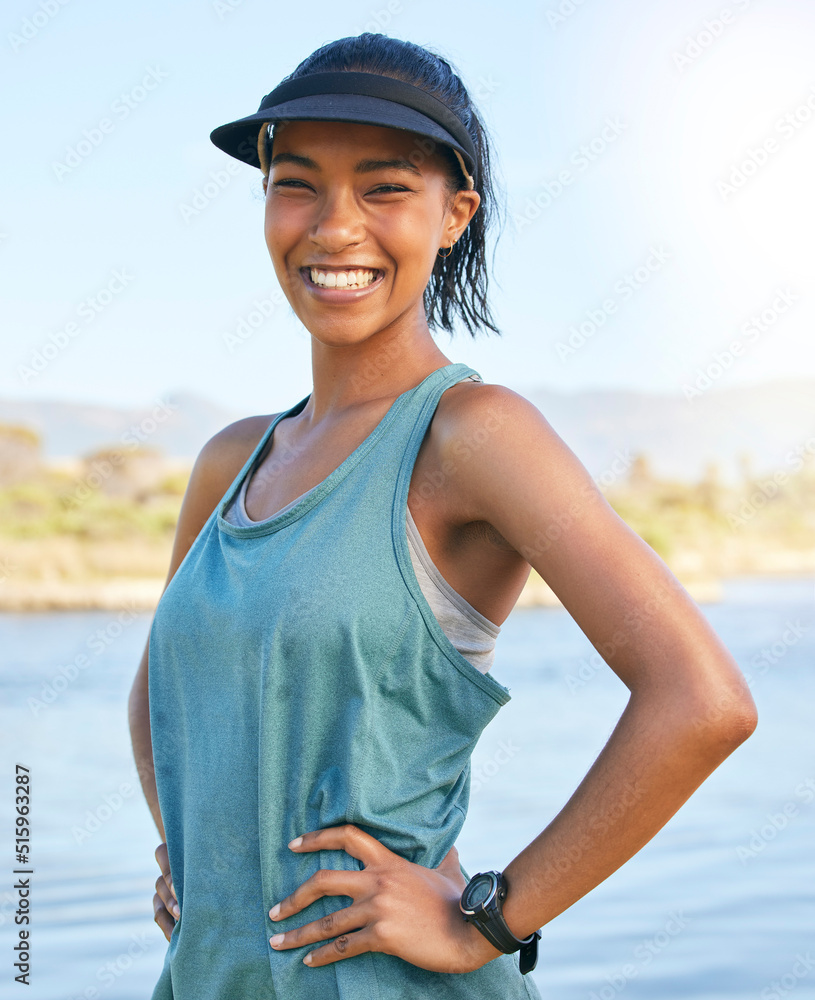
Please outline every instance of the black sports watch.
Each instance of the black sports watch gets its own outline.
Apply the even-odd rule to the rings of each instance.
[[[503,917],[502,906],[507,894],[507,883],[503,873],[493,871],[477,874],[470,880],[460,899],[460,907],[466,921],[473,923],[495,948],[505,953],[520,951],[520,972],[525,975],[534,969],[537,963],[538,945],[540,930],[535,931],[527,939],[519,939],[509,929]]]

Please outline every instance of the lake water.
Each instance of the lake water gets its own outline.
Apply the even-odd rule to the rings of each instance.
[[[555,1000],[653,1000],[657,998],[739,1000],[815,999],[815,669],[815,580],[742,580],[726,583],[723,602],[702,609],[747,674],[759,709],[759,727],[634,859],[544,929],[536,980],[543,996]],[[157,835],[134,773],[127,723],[126,700],[152,616],[94,612],[0,616],[3,764],[0,810],[4,862],[0,901],[0,932],[3,941],[0,995],[42,1000],[144,1000],[150,996],[167,944],[151,917]],[[472,872],[504,866],[557,814],[599,752],[625,705],[627,691],[610,670],[589,667],[592,648],[569,616],[560,609],[515,610],[501,630],[494,673],[514,696],[488,728],[475,755],[470,814],[458,844],[463,866]],[[32,778],[32,986],[22,991],[13,980],[13,858],[12,779],[16,762],[29,766]],[[83,652],[89,660],[83,669],[59,672]]]

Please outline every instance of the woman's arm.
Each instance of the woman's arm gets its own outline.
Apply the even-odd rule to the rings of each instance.
[[[152,752],[149,711],[148,688],[148,642],[143,653],[130,694],[128,704],[129,725],[136,766],[146,800],[162,841],[166,838],[159,808]],[[168,577],[163,589],[168,585],[170,577]]]
[[[542,926],[606,878],[652,838],[704,780],[756,727],[756,708],[740,670],[693,601],[659,557],[614,512],[580,462],[531,403],[502,386],[485,386],[485,396],[470,393],[455,426],[448,429],[450,447],[459,433],[473,435],[490,404],[508,415],[470,461],[457,463],[458,488],[471,498],[475,517],[490,522],[548,583],[605,661],[631,691],[630,699],[609,741],[569,801],[543,832],[504,869],[510,889],[504,909],[507,923],[519,938]]]
[[[510,890],[503,910],[508,925],[517,937],[526,937],[599,884],[650,840],[712,771],[755,729],[756,709],[740,670],[695,604],[659,557],[614,512],[580,462],[531,403],[505,387],[486,385],[462,395],[437,432],[439,457],[468,521],[487,521],[545,579],[600,654],[631,691],[629,702],[607,744],[567,804],[537,838],[504,868]],[[290,917],[321,895],[351,895],[355,904],[332,915],[330,928],[318,921],[287,933],[272,946],[285,948],[335,939],[313,951],[310,964],[321,965],[368,950],[380,950],[438,971],[466,971],[494,958],[499,954],[458,912],[455,873],[449,859],[430,874],[396,856],[351,826],[310,833],[292,850],[344,849],[363,860],[365,871],[354,873],[317,873],[282,902],[271,918]],[[424,913],[424,934],[418,946],[414,927]],[[462,446],[480,440],[479,448]]]
[[[199,453],[192,470],[179,515],[169,568],[162,592],[166,589],[197,536],[256,446],[274,416],[247,418],[229,425],[208,441]],[[169,940],[175,920],[170,911],[179,914],[171,877],[165,841],[165,833],[159,807],[152,750],[148,690],[149,668],[149,644],[148,640],[130,692],[128,707],[130,731],[136,765],[146,800],[162,841],[155,854],[161,871],[154,898],[155,920]]]
[[[206,443],[195,461],[180,509],[168,572],[162,591],[165,591],[191,546],[232,480],[227,480],[230,469],[234,468],[240,456],[229,459],[229,433],[235,425],[231,425]],[[131,689],[128,706],[131,736],[136,764],[146,799],[162,840],[165,835],[159,808],[154,772],[150,726],[148,690],[149,666],[149,644],[148,640]],[[248,456],[241,450],[242,459],[235,470],[236,475]]]

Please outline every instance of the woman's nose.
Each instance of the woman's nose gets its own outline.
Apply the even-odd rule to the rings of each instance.
[[[326,195],[322,202],[317,219],[309,234],[310,240],[329,253],[335,253],[350,245],[355,245],[363,241],[365,234],[363,214],[352,192],[344,190],[336,190]]]

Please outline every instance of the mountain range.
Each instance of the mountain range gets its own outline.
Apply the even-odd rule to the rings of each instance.
[[[714,463],[723,482],[740,482],[746,470],[756,475],[794,468],[796,454],[815,454],[815,379],[769,381],[752,385],[710,389],[689,399],[679,395],[637,392],[620,389],[566,393],[544,387],[519,391],[538,408],[593,475],[600,478],[629,465],[637,454],[647,455],[654,475],[689,482],[698,481]],[[137,408],[121,408],[48,399],[30,400],[0,400],[0,423],[26,426],[39,433],[44,461],[73,459],[104,447],[122,447],[135,441],[161,450],[169,459],[192,461],[206,440],[231,421],[248,414],[234,413],[189,392],[176,392]]]

